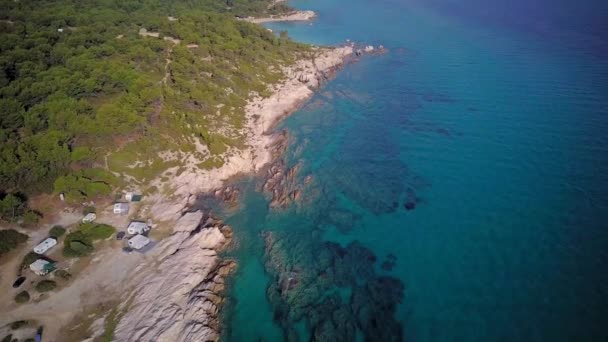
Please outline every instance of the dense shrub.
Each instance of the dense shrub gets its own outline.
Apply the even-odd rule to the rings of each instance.
[[[30,296],[28,292],[24,290],[24,291],[19,292],[15,297],[15,302],[20,303],[25,303],[29,301],[30,300]]]
[[[111,184],[115,182],[115,177],[110,173],[104,170],[98,169],[88,169],[57,178],[54,183],[54,191],[58,193],[64,193],[68,201],[73,202],[77,202],[85,200],[92,197],[103,195],[109,195],[111,192]]]
[[[54,238],[57,239],[65,234],[66,230],[65,228],[59,225],[56,225],[52,227],[49,233],[49,236]]]
[[[79,231],[70,233],[66,237],[64,243],[64,247],[63,252],[64,256],[69,257],[79,257],[89,255],[94,250],[93,243],[86,235]]]
[[[64,247],[63,254],[67,257],[79,257],[91,254],[94,250],[93,241],[109,238],[115,231],[114,227],[105,224],[87,223],[80,224],[80,229],[67,235],[64,242]]]
[[[24,1],[0,0],[2,12],[0,26],[0,119],[0,190],[21,189],[31,192],[54,189],[74,201],[110,192],[111,182],[85,172],[102,158],[115,153],[116,138],[125,137],[139,145],[144,135],[154,144],[160,138],[196,134],[195,130],[205,130],[213,125],[234,126],[237,130],[245,120],[243,106],[251,91],[263,92],[268,85],[282,76],[277,67],[292,60],[302,47],[285,39],[279,39],[262,27],[234,19],[234,15],[265,15],[289,10],[286,5],[267,0],[179,0],[169,1],[149,0],[127,1]],[[161,36],[180,37],[184,42],[176,46],[161,39],[139,37],[137,31],[143,27],[159,32]],[[226,104],[220,111],[222,121],[208,122],[218,104]],[[171,72],[171,82],[159,82],[166,70]],[[123,167],[140,158],[131,153]],[[179,21],[169,22],[167,15],[179,17]],[[196,49],[187,49],[189,43],[198,44]],[[171,65],[165,65],[167,56],[172,59]]]
[[[85,206],[83,209],[83,215],[86,215],[90,213],[96,213],[96,208],[92,206]]]
[[[33,225],[39,222],[39,221],[42,216],[41,214],[35,211],[31,210],[26,210],[22,217],[24,225]]]
[[[65,280],[69,280],[72,276],[68,271],[64,270],[58,270],[54,273],[59,277]]]
[[[28,237],[26,234],[23,234],[13,229],[7,229],[5,230],[0,230],[0,254],[6,253],[15,248],[21,243],[27,241]]]
[[[10,327],[12,330],[16,330],[19,329],[24,326],[28,325],[30,323],[26,320],[18,320],[20,321],[15,321],[11,323]]]
[[[27,207],[26,202],[24,198],[18,194],[8,194],[0,198],[0,219],[7,221],[15,221],[21,217],[25,211]]]
[[[94,247],[90,245],[88,245],[84,242],[76,240],[74,241],[70,241],[68,245],[66,245],[70,248],[65,248],[64,251],[64,255],[70,257],[76,257],[85,256],[90,254],[94,251]]]
[[[55,281],[51,280],[42,280],[36,284],[35,289],[39,292],[46,292],[54,290],[57,286],[57,284]]]
[[[30,263],[31,264],[38,259],[42,257],[36,253],[32,251],[29,251],[24,257],[21,264],[21,269],[25,269],[29,267]]]

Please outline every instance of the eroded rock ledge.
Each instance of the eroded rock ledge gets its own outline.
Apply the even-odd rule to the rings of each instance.
[[[132,294],[130,298],[122,304],[122,309],[126,311],[116,328],[115,341],[154,341],[158,342],[197,341],[218,341],[220,327],[218,313],[223,302],[224,278],[237,266],[233,260],[220,260],[217,253],[231,241],[232,230],[219,221],[204,215],[201,211],[185,213],[175,224],[172,235],[157,246],[156,264],[141,265],[135,272],[143,275],[132,280],[129,285]]]

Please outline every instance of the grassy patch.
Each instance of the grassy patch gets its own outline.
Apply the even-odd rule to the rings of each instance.
[[[209,170],[215,168],[219,168],[224,165],[225,162],[223,158],[215,156],[211,156],[213,157],[208,158],[204,161],[203,162],[198,164],[197,166],[201,169]]]
[[[102,342],[111,342],[114,340],[114,336],[115,330],[119,323],[121,318],[124,313],[120,312],[116,309],[115,309],[110,312],[110,314],[106,317],[105,322],[104,331],[102,335],[100,336],[99,341]]]
[[[99,240],[109,238],[116,231],[114,227],[106,224],[86,223],[82,223],[80,226],[80,230],[94,241],[95,240]]]
[[[157,155],[161,152],[171,148],[174,149],[178,147],[171,144],[163,143],[161,138],[155,141],[143,138],[136,142],[130,143],[120,150],[110,154],[108,158],[108,165],[110,170],[128,175],[133,177],[139,181],[149,181],[155,178],[171,167],[180,165],[178,161],[164,161]]]

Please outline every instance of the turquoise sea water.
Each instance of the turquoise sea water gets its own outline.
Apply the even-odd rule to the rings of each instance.
[[[495,0],[483,2],[436,0],[431,1],[301,0],[291,5],[317,11],[320,16],[312,23],[269,24],[273,30],[287,30],[293,39],[319,44],[340,44],[346,39],[388,47],[389,54],[365,57],[345,68],[298,112],[286,119],[278,129],[287,129],[291,137],[286,159],[288,165],[302,164],[299,179],[311,174],[314,179],[304,194],[307,201],[284,210],[268,210],[268,198],[259,192],[259,179],[242,179],[243,197],[239,210],[224,213],[227,222],[233,226],[238,247],[228,254],[240,263],[230,283],[229,302],[224,311],[224,339],[229,341],[334,340],[487,341],[608,341],[608,89],[607,6],[599,2],[514,1],[508,6]],[[273,248],[267,248],[268,232],[272,232]]]

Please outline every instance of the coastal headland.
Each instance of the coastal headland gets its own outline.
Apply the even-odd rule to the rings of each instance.
[[[225,289],[225,277],[238,266],[233,260],[224,260],[218,254],[232,245],[232,230],[207,211],[191,209],[199,196],[211,194],[225,201],[235,201],[236,193],[225,186],[226,181],[238,175],[259,172],[272,163],[277,161],[287,142],[285,133],[273,131],[274,125],[284,117],[294,112],[342,67],[368,49],[359,49],[352,43],[336,47],[310,47],[292,63],[279,66],[282,77],[276,82],[268,84],[264,95],[252,90],[244,107],[245,121],[237,133],[245,138],[242,148],[230,148],[221,154],[222,162],[221,166],[204,169],[197,167],[207,161],[196,156],[209,155],[209,148],[195,142],[196,154],[192,154],[145,183],[134,182],[128,187],[141,191],[145,187],[159,190],[148,193],[136,207],[139,216],[149,218],[158,234],[156,245],[146,254],[122,254],[118,243],[106,238],[105,247],[88,260],[83,272],[67,286],[61,288],[51,295],[42,295],[29,303],[17,304],[7,295],[1,299],[8,304],[2,308],[4,314],[0,316],[0,328],[25,319],[44,327],[45,340],[57,340],[86,336],[86,341],[95,341],[109,334],[117,341],[217,341],[220,335],[219,317]],[[296,11],[281,15],[242,19],[256,24],[273,21],[290,21],[311,20],[316,14],[311,11]],[[117,226],[126,226],[129,217],[114,217],[111,203],[103,202],[97,212],[97,222]],[[80,219],[77,213],[64,211],[46,224],[47,229],[55,225],[75,225]],[[170,48],[165,66],[166,71],[162,83],[172,82]],[[293,189],[284,189],[279,192],[291,191],[289,195],[282,194],[275,202],[282,206],[286,204],[287,196],[297,197]],[[138,35],[151,39],[161,39],[160,35],[141,29]],[[43,236],[42,232],[28,242],[27,248],[31,248],[35,240]],[[265,190],[280,191],[269,182]],[[277,170],[267,178],[279,179]],[[13,279],[3,278],[2,285],[6,286]],[[187,49],[198,49],[198,44],[188,44]],[[15,261],[3,266],[8,269],[16,266]],[[179,40],[163,38],[178,46]],[[179,19],[168,17],[173,22]],[[121,34],[115,39],[124,39]]]
[[[286,79],[273,86],[271,95],[265,98],[253,96],[247,106],[248,149],[229,157],[223,167],[207,172],[185,172],[170,181],[170,186],[175,189],[174,196],[169,199],[159,196],[150,201],[150,211],[155,219],[174,227],[172,235],[163,244],[163,249],[168,251],[160,258],[155,258],[156,267],[169,272],[150,273],[143,279],[133,279],[133,284],[152,283],[158,286],[139,286],[135,296],[130,298],[130,308],[120,321],[116,329],[117,337],[129,339],[180,341],[219,340],[219,316],[224,288],[224,277],[237,266],[233,261],[220,259],[216,253],[228,243],[229,237],[213,224],[210,232],[208,218],[199,211],[187,212],[198,196],[207,193],[222,193],[224,182],[231,177],[259,170],[273,159],[272,146],[279,136],[270,132],[273,125],[281,118],[291,113],[312,95],[314,91],[334,74],[353,53],[353,46],[335,48],[320,48],[313,50],[315,59],[301,59],[285,70]]]
[[[159,178],[151,181],[152,185],[170,191],[171,195],[157,193],[145,198],[139,206],[139,212],[145,212],[166,235],[149,254],[123,256],[114,250],[100,252],[94,260],[94,267],[90,267],[70,285],[42,301],[18,306],[11,304],[0,318],[0,326],[26,318],[45,327],[45,337],[53,339],[72,334],[62,328],[75,323],[74,331],[87,329],[90,342],[103,334],[112,323],[115,340],[172,341],[218,340],[220,335],[219,313],[223,302],[224,278],[237,266],[233,260],[222,260],[217,253],[231,245],[231,229],[202,211],[189,212],[190,207],[199,195],[222,191],[225,181],[235,176],[258,171],[277,157],[274,145],[281,137],[281,133],[273,133],[272,129],[279,120],[294,111],[308,99],[344,65],[356,52],[352,44],[339,47],[312,47],[307,56],[283,68],[284,79],[270,86],[270,95],[265,97],[252,93],[246,107],[246,124],[242,132],[246,137],[246,148],[229,154],[221,167],[208,170],[189,169],[168,180]],[[111,223],[119,226],[126,223],[115,222],[110,207],[98,212],[98,221]],[[100,317],[95,316],[98,305],[115,304],[113,311]],[[95,319],[83,326],[82,313]],[[92,288],[96,289],[95,296],[89,295]]]

